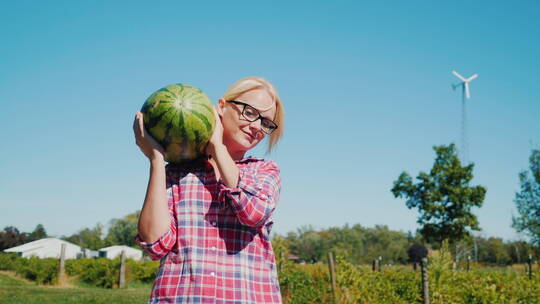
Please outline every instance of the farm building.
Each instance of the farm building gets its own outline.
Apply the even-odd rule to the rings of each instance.
[[[85,254],[87,250],[85,250],[79,246],[63,240],[55,238],[45,238],[39,240],[33,241],[25,244],[10,248],[4,250],[4,252],[12,252],[16,253],[20,256],[28,258],[28,257],[35,256],[41,258],[59,258],[60,256],[62,244],[66,244],[65,255],[65,259],[73,259],[81,257]]]
[[[124,251],[126,252],[126,257],[129,258],[136,260],[141,260],[143,255],[142,250],[136,249],[128,246],[122,245],[114,245],[116,246],[112,246],[99,249],[99,257],[110,258],[108,259],[113,259],[121,255],[121,252]]]

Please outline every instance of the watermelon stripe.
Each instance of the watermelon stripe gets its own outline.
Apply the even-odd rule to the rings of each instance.
[[[203,122],[205,126],[207,131],[213,130],[212,129],[212,125],[206,116],[201,114],[197,112],[192,112],[192,114],[196,116],[198,118]],[[198,135],[197,137],[199,137]]]
[[[199,112],[203,112],[205,110],[209,112],[205,114],[212,114],[213,116],[213,107],[206,105],[206,104],[197,103],[192,105],[193,108],[199,107],[204,109],[200,109]]]

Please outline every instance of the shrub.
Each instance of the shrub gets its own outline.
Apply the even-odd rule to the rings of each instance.
[[[150,283],[154,281],[158,267],[159,267],[159,261],[136,261],[129,259],[127,261],[127,267],[131,280],[144,283]]]
[[[7,270],[14,271],[19,268],[22,258],[18,257],[16,253],[0,253],[0,270]]]
[[[52,284],[56,282],[59,264],[59,260],[54,258],[46,258],[42,259],[37,257],[32,257],[28,259],[23,259],[19,260],[18,267],[15,271],[22,276],[27,279],[34,281],[39,284]]]

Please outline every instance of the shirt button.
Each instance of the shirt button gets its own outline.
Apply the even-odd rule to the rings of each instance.
[[[214,246],[210,249],[213,251],[217,250],[216,249],[216,247]]]
[[[212,226],[216,226],[216,222],[214,221],[212,221],[211,224]]]
[[[210,273],[211,276],[215,276],[215,273],[213,272]]]

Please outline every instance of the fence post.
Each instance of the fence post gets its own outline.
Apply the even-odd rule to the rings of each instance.
[[[528,276],[531,281],[532,278],[532,256],[533,255],[529,254],[528,259]]]
[[[125,261],[126,257],[125,250],[122,250],[121,255],[120,271],[119,284],[119,288],[125,288]]]
[[[58,281],[61,286],[65,281],[65,258],[66,244],[61,244],[60,259],[58,273]]]
[[[373,271],[379,271],[379,261],[378,259],[374,259],[373,261],[372,268]]]
[[[427,258],[423,258],[421,263],[422,281],[422,290],[423,302],[424,304],[428,304],[430,303],[429,296],[429,286],[428,277],[427,262]]]
[[[330,250],[330,252],[328,252],[328,261],[330,274],[331,280],[332,293],[333,297],[333,302],[334,304],[337,303],[336,286],[335,266],[333,254]]]
[[[470,270],[470,263],[471,259],[470,255],[468,256],[467,257],[467,272],[471,271]]]

